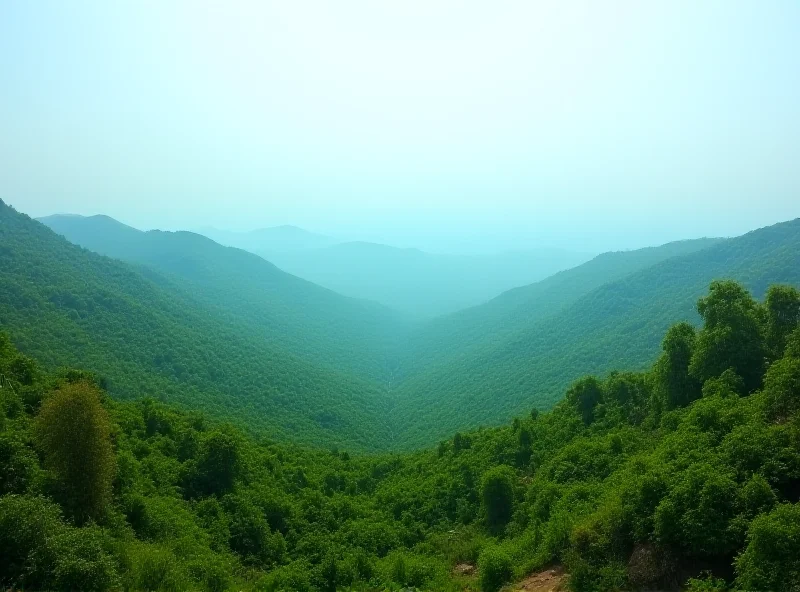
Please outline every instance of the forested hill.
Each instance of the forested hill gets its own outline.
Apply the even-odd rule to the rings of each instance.
[[[800,219],[756,230],[740,237],[719,242],[699,251],[673,257],[591,290],[564,309],[535,323],[526,324],[497,341],[492,338],[493,330],[487,329],[482,348],[471,342],[463,347],[452,345],[447,349],[453,353],[448,359],[404,380],[395,391],[398,426],[409,443],[424,443],[464,426],[504,421],[532,404],[547,408],[557,401],[568,384],[583,373],[604,373],[620,365],[639,369],[653,360],[657,353],[659,338],[670,324],[683,320],[698,322],[694,304],[710,282],[718,278],[731,278],[741,281],[760,297],[769,283],[778,282],[800,285]]]
[[[11,328],[21,348],[49,364],[87,365],[110,379],[112,393],[130,396],[137,380],[146,385],[144,393],[187,404],[195,400],[216,413],[242,416],[249,425],[269,427],[274,435],[325,445],[333,443],[352,448],[398,449],[426,445],[456,430],[501,422],[532,406],[550,409],[571,381],[587,372],[602,373],[620,365],[641,369],[656,356],[659,337],[672,322],[698,319],[693,305],[710,281],[727,277],[738,279],[760,296],[768,282],[800,283],[800,220],[758,230],[738,238],[685,241],[637,251],[607,254],[533,285],[510,292],[482,306],[417,327],[380,305],[345,297],[285,273],[258,257],[191,233],[141,232],[104,217],[59,217],[46,220],[71,240],[130,263],[116,262],[70,245],[39,224],[4,206],[3,253],[13,265],[5,265],[1,322]],[[58,347],[44,347],[48,333],[59,336]],[[33,319],[50,316],[54,323],[34,328]],[[19,293],[23,288],[35,296],[30,305]]]
[[[455,353],[461,357],[471,350],[484,351],[493,343],[500,343],[511,334],[533,329],[537,322],[567,308],[580,298],[599,286],[619,279],[670,258],[695,252],[718,243],[721,239],[704,238],[674,242],[660,246],[628,251],[603,253],[583,264],[560,272],[538,282],[510,290],[484,304],[435,319],[421,326],[411,334],[408,345],[403,350],[408,356],[402,365],[402,372],[415,373],[426,367],[435,365]]]
[[[307,331],[301,323],[301,313],[277,310],[279,314],[257,318],[259,298],[268,299],[277,306],[286,301],[276,286],[269,288],[270,279],[253,278],[264,287],[260,296],[235,287],[245,303],[240,307],[251,315],[235,315],[210,302],[209,294],[196,287],[215,273],[245,275],[247,270],[225,270],[226,260],[210,258],[201,264],[196,258],[164,255],[164,260],[175,269],[183,268],[192,282],[113,260],[77,247],[44,226],[0,202],[0,328],[12,332],[16,345],[51,368],[62,365],[89,367],[106,379],[111,393],[122,398],[150,396],[207,411],[219,417],[236,417],[248,426],[262,428],[273,435],[322,445],[335,444],[359,448],[379,449],[388,445],[381,402],[382,388],[329,362],[315,362],[310,355],[299,355],[297,350],[305,343],[311,353],[324,349],[332,338],[315,330],[319,325],[310,311]],[[339,352],[372,369],[380,366],[380,347],[366,338],[349,340],[344,313],[356,310],[357,303],[310,285],[307,299],[340,306],[339,313],[330,305],[331,332],[342,332]],[[232,252],[235,261],[257,261],[249,270],[271,272],[277,277],[285,276],[253,255],[221,249],[224,256]],[[378,320],[381,309],[365,304],[359,327],[364,327],[366,319]],[[133,234],[116,227],[110,230],[124,247]],[[301,289],[308,283],[292,278],[291,286]],[[208,242],[202,237],[190,235],[176,238]],[[298,322],[288,328],[282,316]],[[271,322],[274,334],[264,335]]]
[[[306,359],[348,370],[371,380],[382,380],[394,354],[394,344],[410,325],[402,315],[373,302],[348,298],[284,272],[262,258],[240,249],[222,246],[206,237],[188,232],[139,231],[105,216],[51,216],[39,220],[70,241],[92,251],[125,261],[144,265],[179,281],[180,286],[191,291],[193,297],[232,322],[246,322],[254,332],[265,340]]]
[[[681,322],[667,330],[657,362],[644,372],[615,371],[605,379],[589,376],[576,381],[550,413],[527,412],[504,427],[457,433],[430,449],[408,454],[354,455],[339,451],[305,449],[248,436],[232,426],[147,399],[123,403],[107,397],[92,374],[75,368],[48,375],[0,334],[0,588],[15,590],[274,592],[398,591],[451,592],[529,589],[518,580],[544,569],[564,573],[566,589],[578,592],[667,590],[689,592],[796,592],[800,584],[800,294],[795,288],[771,285],[762,303],[733,281],[713,282],[696,306],[704,320],[699,330]]]

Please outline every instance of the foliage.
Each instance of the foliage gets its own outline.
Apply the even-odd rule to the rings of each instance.
[[[589,262],[531,285],[508,292],[483,305],[432,321],[411,334],[410,347],[402,352],[400,379],[393,390],[396,428],[410,445],[427,445],[464,428],[510,421],[513,416],[527,414],[533,405],[541,410],[552,408],[572,382],[587,374],[602,376],[614,369],[644,370],[657,359],[661,339],[672,324],[682,320],[696,326],[702,321],[695,306],[712,281],[722,278],[733,278],[762,299],[770,284],[800,285],[800,220],[795,220],[722,241],[687,241],[650,249],[601,255]],[[747,344],[741,352],[724,353],[739,340],[753,337],[752,304],[748,312],[748,297],[740,301],[729,319],[722,319],[716,328],[696,337],[704,355],[698,355],[690,381],[702,380],[731,366],[743,378],[749,391],[756,389],[764,357],[772,355],[766,336]],[[765,312],[759,307],[758,328],[766,334]],[[699,396],[699,387],[686,392],[686,400]]]
[[[483,508],[486,514],[487,524],[492,531],[500,531],[510,519],[513,511],[514,497],[514,485],[515,475],[512,469],[506,466],[499,466],[491,469],[484,474],[481,481],[481,499]]]
[[[108,415],[100,402],[100,392],[92,385],[85,382],[63,385],[45,400],[37,417],[36,430],[37,438],[45,455],[45,466],[54,472],[57,479],[58,495],[66,511],[79,522],[102,517],[110,500],[114,461],[110,438],[110,425]]]
[[[7,337],[0,337],[0,464],[0,585],[26,589],[221,590],[381,590],[408,587],[449,592],[479,585],[488,590],[557,562],[564,565],[576,592],[687,585],[692,589],[791,590],[800,586],[800,515],[800,385],[797,380],[798,332],[740,286],[716,282],[700,306],[704,321],[693,341],[684,326],[669,333],[680,338],[651,369],[579,379],[552,411],[524,415],[508,425],[462,432],[434,448],[399,454],[308,448],[271,438],[287,431],[248,433],[230,424],[227,410],[207,416],[149,398],[153,384],[173,388],[178,382],[149,382],[147,363],[129,375],[143,378],[139,388],[130,383],[128,401],[104,396],[102,389],[115,385],[84,371],[52,370],[52,361],[76,343],[58,341],[68,333],[47,323],[60,318],[49,305],[33,305],[22,342],[51,357],[43,367],[18,352]],[[94,362],[127,364],[136,357],[116,359],[115,330],[144,350],[149,343],[124,326],[136,317],[138,304],[85,317],[92,339],[75,353],[95,371]],[[72,451],[86,443],[69,429],[68,416],[79,413],[93,425],[86,450],[116,464],[116,472],[101,470],[104,496],[87,495]],[[234,373],[241,365],[223,365],[233,398],[266,412],[274,401],[257,408],[247,382],[272,367],[253,355],[254,374]],[[133,269],[69,249],[87,272],[86,282],[105,265],[110,287],[115,273],[138,283]],[[202,320],[196,339],[167,343],[219,359],[235,351],[202,336]],[[13,282],[0,284],[0,290],[25,293],[27,286],[17,265]],[[478,562],[478,575],[453,575],[456,564]],[[2,314],[20,315],[26,299],[18,297]],[[28,267],[26,272],[54,274],[59,266]],[[298,417],[282,410],[268,420],[279,422]],[[63,298],[82,291],[68,282]],[[162,331],[181,331],[181,323],[167,323]],[[705,257],[728,256],[726,249],[706,252]],[[659,334],[645,340],[657,349]],[[300,373],[294,383],[313,379]]]
[[[783,503],[767,514],[762,514],[755,518],[748,529],[746,548],[736,561],[738,575],[736,583],[738,588],[745,590],[760,591],[795,590],[800,582],[800,509],[800,504]]]
[[[506,583],[512,579],[513,573],[511,559],[500,549],[493,547],[489,547],[481,553],[478,563],[478,568],[480,575],[481,590],[485,592],[496,592]]]
[[[69,243],[48,228],[0,202],[0,327],[12,332],[16,346],[52,372],[63,366],[90,367],[116,399],[151,397],[219,417],[300,442],[379,450],[391,445],[380,399],[385,388],[383,379],[394,338],[405,331],[406,321],[376,304],[349,299],[289,275],[253,254],[223,247],[192,233],[143,233],[102,217],[82,235],[87,246],[129,262],[115,261]],[[19,355],[6,371],[30,384],[30,359]]]

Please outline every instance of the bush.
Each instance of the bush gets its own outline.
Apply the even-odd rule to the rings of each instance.
[[[52,582],[53,589],[60,590],[104,591],[117,587],[119,583],[116,563],[111,556],[104,552],[103,547],[106,542],[106,536],[98,527],[80,528],[67,528],[51,542],[55,563],[53,567]]]
[[[138,543],[126,548],[125,560],[126,568],[126,589],[166,592],[178,592],[197,588],[184,567],[170,550],[157,545]]]
[[[57,506],[40,497],[10,495],[0,498],[0,574],[0,584],[33,589],[74,590],[107,590],[118,585],[117,566],[104,549],[105,537],[100,529],[94,527],[78,529],[64,524]]]
[[[495,592],[512,579],[513,575],[512,563],[508,555],[498,548],[494,547],[490,547],[483,550],[480,555],[478,563],[478,569],[480,578],[481,588],[484,592]]]
[[[738,575],[736,582],[738,589],[763,592],[782,590],[794,590],[800,588],[800,504],[782,504],[768,514],[763,514],[755,518],[750,525],[747,536],[747,545],[744,552],[736,559],[736,568]]]
[[[725,592],[728,588],[725,580],[715,577],[709,573],[705,573],[698,578],[690,578],[687,582],[685,588],[686,592]]]

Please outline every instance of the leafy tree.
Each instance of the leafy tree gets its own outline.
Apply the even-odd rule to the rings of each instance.
[[[746,388],[743,379],[739,376],[730,367],[717,377],[706,380],[702,388],[702,397],[707,398],[717,396],[725,397],[730,396],[740,396],[746,394]]]
[[[759,306],[747,291],[738,283],[726,280],[712,282],[707,296],[698,300],[697,309],[704,321],[704,326],[698,335],[690,365],[690,373],[701,382],[720,376],[724,371],[730,368],[743,379],[748,393],[760,386],[766,354],[759,317]]]
[[[322,586],[321,587],[322,592],[336,592],[337,586],[337,582],[340,577],[338,573],[338,563],[335,556],[331,553],[328,553],[325,558],[322,564],[321,569]]]
[[[800,504],[781,504],[768,514],[762,514],[754,519],[747,533],[747,545],[743,553],[736,559],[737,583],[738,589],[765,592],[797,590],[800,585]]]
[[[203,439],[191,479],[191,486],[194,491],[202,495],[215,494],[223,494],[231,490],[240,471],[241,462],[240,458],[239,443],[236,437],[229,433],[214,430]]]
[[[796,358],[800,359],[800,327],[788,335],[784,355],[786,357]]]
[[[58,484],[59,496],[66,511],[80,523],[90,519],[98,519],[104,515],[111,496],[111,482],[114,472],[114,456],[110,439],[110,423],[108,414],[101,404],[99,389],[88,383],[81,382],[62,386],[44,401],[36,422],[36,435],[45,457],[45,466],[55,474]]]
[[[526,426],[522,426],[519,430],[518,435],[518,448],[516,456],[516,462],[518,467],[524,467],[528,465],[532,454],[532,441],[533,437],[530,428]]]
[[[660,542],[686,548],[690,553],[701,556],[710,556],[724,554],[730,551],[733,543],[729,529],[729,522],[734,516],[736,511],[737,491],[736,483],[726,474],[710,464],[698,464],[691,467],[683,474],[668,495],[657,507],[654,515],[656,536]]]
[[[800,357],[791,357],[787,356],[771,365],[765,376],[764,393],[764,400],[767,416],[773,420],[785,420],[800,409]]]
[[[489,528],[493,531],[498,531],[504,527],[511,517],[514,503],[514,485],[515,473],[509,466],[498,466],[487,471],[483,476],[481,483],[481,499]]]
[[[696,336],[696,330],[689,324],[684,322],[671,326],[662,342],[662,354],[654,368],[654,373],[659,393],[665,402],[666,410],[685,406],[700,396],[700,383],[688,372],[695,346]]]
[[[792,286],[778,285],[771,285],[767,292],[764,305],[766,312],[766,345],[773,360],[782,357],[788,335],[797,328],[800,321],[800,292]]]
[[[571,386],[566,395],[566,401],[576,408],[585,425],[591,424],[594,420],[596,407],[603,401],[603,388],[601,383],[594,376],[589,376],[578,380]]]

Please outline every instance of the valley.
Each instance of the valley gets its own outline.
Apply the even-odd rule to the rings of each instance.
[[[222,246],[194,233],[141,232],[102,216],[87,218],[69,216],[44,219],[44,223],[72,242],[97,253],[134,264],[150,278],[182,289],[226,326],[242,327],[242,332],[325,372],[320,376],[343,377],[350,386],[331,380],[328,393],[303,410],[302,424],[295,424],[296,437],[303,438],[302,430],[314,430],[310,441],[363,448],[368,441],[382,449],[399,450],[428,446],[460,429],[500,424],[533,406],[545,411],[557,402],[572,381],[588,373],[603,374],[619,366],[642,369],[656,358],[660,336],[675,321],[699,322],[693,305],[714,278],[736,278],[760,297],[770,283],[800,284],[800,223],[794,220],[729,239],[697,239],[626,252],[607,253],[535,283],[509,291],[483,304],[425,322],[369,301],[346,298],[278,270],[271,263],[248,252]],[[391,429],[374,430],[376,416],[384,416],[391,409]],[[282,406],[292,407],[282,394],[275,396]]]
[[[800,592],[800,2],[649,2],[550,0],[524,2],[250,0],[138,2],[0,1],[0,592]]]

